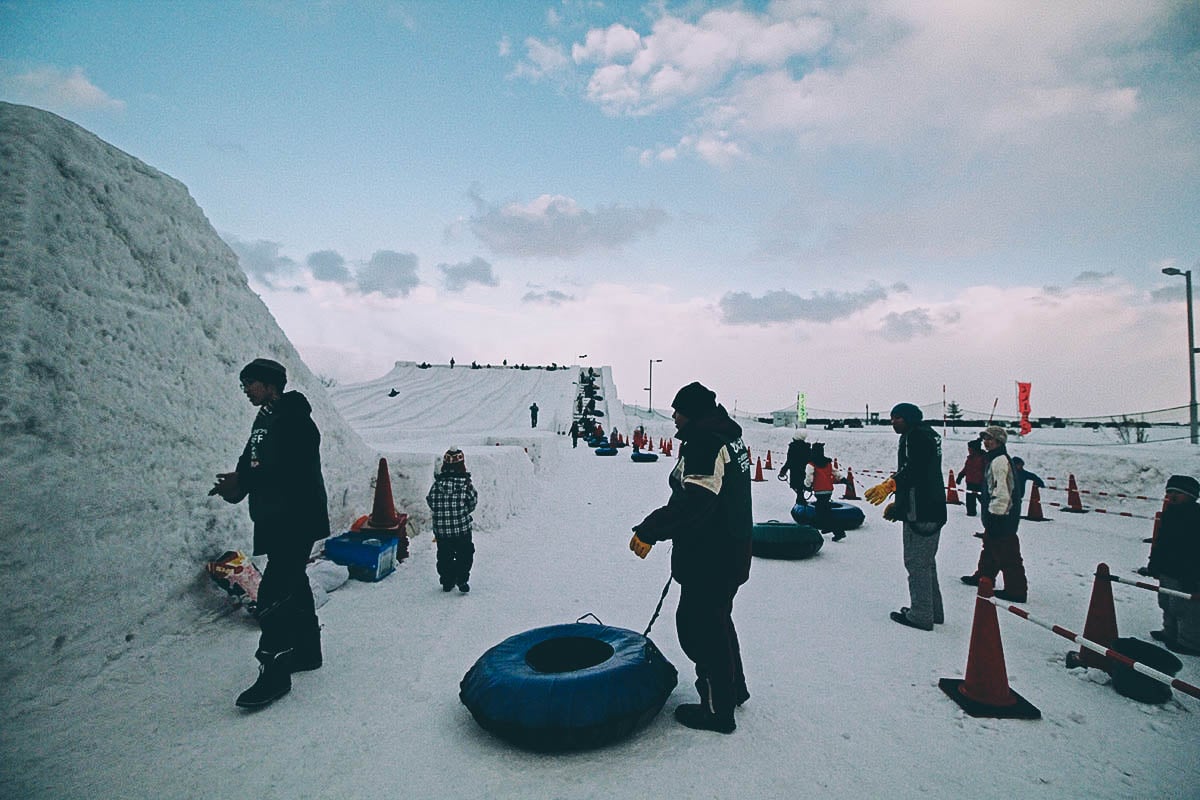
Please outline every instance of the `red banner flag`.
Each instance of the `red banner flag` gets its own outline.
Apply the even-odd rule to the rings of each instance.
[[[1031,411],[1030,397],[1031,389],[1031,382],[1018,382],[1018,409],[1020,413],[1020,435],[1025,435],[1031,432],[1032,428],[1029,418]]]

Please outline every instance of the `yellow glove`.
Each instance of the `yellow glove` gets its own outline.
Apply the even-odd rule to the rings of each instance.
[[[884,519],[890,521],[895,521],[898,519],[895,515],[895,502],[887,504],[884,509],[882,514]]]
[[[630,549],[640,558],[645,559],[651,550],[652,544],[644,543],[635,533],[630,542]]]
[[[874,505],[880,505],[895,491],[896,487],[894,479],[890,478],[881,483],[866,490],[865,495],[865,499]]]

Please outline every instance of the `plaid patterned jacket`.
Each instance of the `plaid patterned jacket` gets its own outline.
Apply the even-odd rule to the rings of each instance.
[[[476,508],[477,493],[471,482],[469,473],[438,473],[426,498],[432,513],[434,535],[439,538],[469,537],[471,533],[472,518],[470,513]]]

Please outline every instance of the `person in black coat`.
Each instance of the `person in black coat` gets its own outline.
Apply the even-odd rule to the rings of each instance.
[[[261,631],[256,657],[260,663],[259,679],[236,699],[238,707],[255,708],[267,705],[291,689],[291,673],[319,668],[322,663],[319,626],[306,567],[313,543],[330,535],[326,492],[320,464],[320,433],[311,416],[311,406],[301,392],[286,392],[286,370],[280,363],[259,357],[240,371],[241,387],[252,404],[259,407],[249,438],[233,472],[219,474],[210,495],[218,495],[228,502],[237,503],[248,496],[250,516],[254,524],[254,555],[266,555],[268,560],[261,582],[256,613]]]
[[[792,436],[792,440],[789,444],[785,461],[777,476],[779,480],[787,480],[790,487],[796,493],[796,505],[805,505],[805,481],[806,467],[811,456],[811,447],[807,441],[807,431],[803,429],[797,429]]]
[[[893,430],[900,435],[897,458],[897,470],[888,480],[866,491],[865,498],[878,506],[893,492],[896,498],[884,511],[884,518],[903,523],[903,557],[908,577],[910,605],[890,614],[892,621],[928,632],[944,621],[944,612],[937,572],[936,559],[941,530],[947,520],[944,490],[941,477],[942,452],[940,436],[925,422],[920,408],[910,403],[900,403],[893,408],[890,415]]]
[[[669,479],[671,494],[667,504],[651,512],[634,530],[629,549],[644,559],[655,542],[673,540],[671,559],[672,577],[681,585],[676,620],[679,643],[695,666],[700,704],[682,704],[675,709],[676,720],[689,727],[731,734],[736,728],[733,709],[749,699],[732,612],[734,595],[749,576],[753,520],[749,453],[741,437],[742,429],[716,401],[715,393],[695,381],[679,390],[672,404],[680,447],[679,457]]]
[[[1187,475],[1173,475],[1167,481],[1164,505],[1157,534],[1152,545],[1148,566],[1138,571],[1159,579],[1161,587],[1193,595],[1200,591],[1200,505],[1196,502],[1200,493],[1200,482]],[[1173,651],[1189,655],[1200,655],[1200,602],[1159,593],[1158,601],[1163,617],[1163,629],[1151,632],[1152,637],[1163,642]]]

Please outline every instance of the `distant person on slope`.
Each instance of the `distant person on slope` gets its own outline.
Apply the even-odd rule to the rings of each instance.
[[[796,429],[792,436],[792,440],[789,444],[785,461],[777,476],[779,480],[787,480],[790,487],[796,493],[796,505],[806,505],[805,488],[806,469],[811,453],[811,448],[807,440],[807,431],[803,429]]]
[[[937,572],[936,559],[941,530],[947,519],[942,473],[941,437],[925,422],[920,407],[910,403],[899,403],[890,411],[890,420],[894,431],[900,435],[897,458],[897,469],[890,479],[865,491],[865,498],[874,505],[881,505],[892,492],[896,499],[884,509],[884,519],[903,522],[903,558],[908,578],[910,605],[890,614],[890,618],[897,623],[927,631],[944,622],[944,612]]]
[[[742,440],[742,429],[716,401],[715,393],[695,381],[679,390],[672,403],[680,448],[678,460],[669,478],[671,493],[666,505],[651,512],[634,530],[629,549],[644,559],[655,542],[672,539],[671,574],[681,587],[676,616],[677,634],[682,649],[695,664],[700,704],[682,704],[675,709],[675,718],[686,727],[728,733],[735,731],[734,708],[749,699],[732,612],[733,600],[740,586],[748,580],[751,558],[752,507],[749,452]]]
[[[473,545],[471,512],[477,507],[477,492],[465,467],[465,456],[459,448],[451,448],[444,454],[440,470],[435,473],[434,482],[425,499],[432,512],[432,525],[437,547],[436,568],[443,591],[448,593],[456,584],[461,594],[470,592],[469,580],[475,550]]]
[[[262,631],[255,656],[261,664],[258,681],[237,698],[236,705],[245,708],[264,707],[291,690],[291,673],[317,669],[322,665],[320,629],[306,567],[313,543],[330,535],[326,492],[320,464],[320,432],[311,417],[311,406],[301,392],[285,392],[286,370],[280,363],[259,357],[245,366],[240,373],[241,387],[252,404],[259,407],[249,438],[234,472],[219,474],[210,493],[234,504],[249,496],[249,512],[254,524],[253,553],[268,557],[259,592],[257,616]]]

